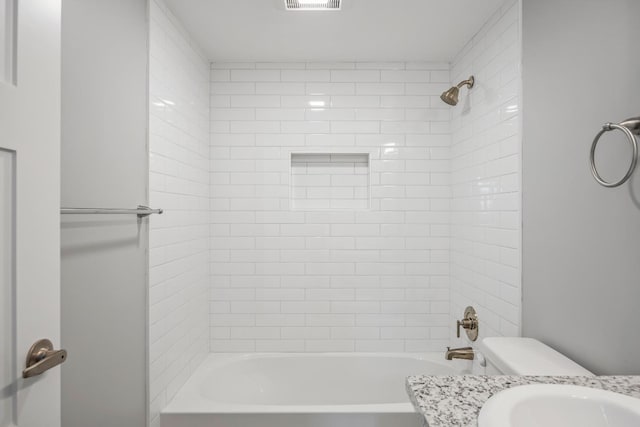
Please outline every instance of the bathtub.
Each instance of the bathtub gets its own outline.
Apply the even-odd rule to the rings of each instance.
[[[416,374],[451,375],[467,373],[471,366],[467,361],[444,361],[443,353],[413,354],[321,354],[211,354],[160,414],[161,427],[348,427],[419,427],[423,424],[421,416],[415,412],[406,392],[405,381],[407,376]]]

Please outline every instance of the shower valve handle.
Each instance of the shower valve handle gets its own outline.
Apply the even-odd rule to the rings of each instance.
[[[460,331],[461,327],[465,329],[468,337],[471,341],[475,341],[478,336],[478,330],[479,324],[477,316],[475,310],[470,306],[465,309],[463,320],[457,320],[456,326],[457,338],[460,338]]]
[[[477,320],[471,319],[463,319],[462,321],[460,320],[457,321],[457,337],[460,338],[460,327],[462,326],[464,329],[471,330],[475,329],[477,326]]]

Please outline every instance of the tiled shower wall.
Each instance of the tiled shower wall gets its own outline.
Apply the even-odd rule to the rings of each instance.
[[[520,256],[519,5],[509,1],[454,60],[451,76],[449,63],[220,63],[210,66],[160,0],[151,3],[151,204],[168,209],[165,216],[152,218],[151,248],[150,335],[152,421],[207,351],[417,351],[440,350],[451,341],[452,326],[468,303],[478,307],[484,335],[518,335],[520,326]],[[438,97],[443,90],[474,72],[478,82],[468,98],[464,89],[458,107],[447,107]],[[299,175],[301,162],[291,162],[293,154],[329,159],[328,163],[309,166]],[[368,159],[365,173],[360,159],[349,170],[331,161],[355,155]],[[315,166],[329,178],[323,183],[313,177]],[[365,204],[362,175],[367,175],[367,199]]]
[[[165,208],[165,214],[150,217],[149,342],[150,370],[149,374],[150,426],[159,426],[159,412],[171,399],[208,352],[208,344],[209,236],[209,64],[171,13],[160,0],[150,1],[150,116],[149,130],[150,168],[150,206]]]
[[[519,336],[521,327],[521,169],[520,90],[521,84],[520,1],[509,0],[485,25],[456,58],[452,65],[452,81],[457,82],[474,73],[478,84],[469,92],[463,89],[460,104],[452,110],[452,193],[451,325],[462,316],[465,306],[472,305],[477,309],[481,323],[480,336]]]
[[[211,70],[211,238],[210,349],[215,352],[324,351],[439,351],[449,343],[450,182],[451,108],[439,101],[439,94],[450,85],[449,64],[427,63],[214,63]],[[305,181],[292,181],[292,154],[324,154],[328,162],[319,168],[345,177],[313,181],[311,166],[305,168]],[[369,203],[353,202],[362,191],[355,164],[345,169],[331,161],[353,154],[368,155]],[[339,199],[343,202],[328,205],[308,202],[312,199]],[[306,200],[301,206],[292,204],[292,193]],[[307,189],[316,183],[323,191]]]

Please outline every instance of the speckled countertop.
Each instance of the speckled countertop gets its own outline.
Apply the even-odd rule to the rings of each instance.
[[[407,378],[407,391],[416,409],[424,415],[427,427],[477,427],[477,418],[482,406],[491,396],[505,389],[528,384],[566,384],[584,386],[603,389],[640,398],[640,376],[580,377],[507,376],[412,376]]]

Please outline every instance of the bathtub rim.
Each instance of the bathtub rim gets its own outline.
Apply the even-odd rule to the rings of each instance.
[[[407,402],[397,403],[388,403],[341,405],[267,405],[226,403],[213,401],[203,396],[197,391],[200,384],[200,378],[225,365],[232,362],[262,358],[300,357],[305,358],[322,356],[331,357],[403,358],[430,362],[456,369],[461,376],[472,367],[468,361],[446,361],[442,352],[408,353],[373,353],[351,352],[303,353],[284,353],[209,353],[171,400],[160,412],[161,415],[194,414],[323,414],[331,413],[336,414],[348,414],[415,413],[414,406],[407,394]],[[426,374],[424,372],[417,372],[410,375]]]

